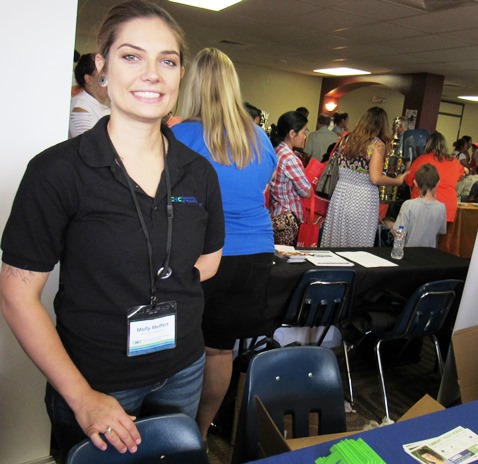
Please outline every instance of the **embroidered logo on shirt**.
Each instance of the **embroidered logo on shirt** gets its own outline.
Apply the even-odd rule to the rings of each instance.
[[[173,196],[171,197],[172,203],[185,203],[196,204],[200,204],[196,198],[197,197],[191,196]]]

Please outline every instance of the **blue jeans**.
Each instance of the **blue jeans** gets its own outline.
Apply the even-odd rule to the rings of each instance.
[[[201,392],[205,359],[203,354],[199,359],[186,368],[169,378],[155,384],[128,390],[107,393],[116,398],[127,413],[138,418],[159,414],[178,413],[184,413],[195,419]],[[52,426],[52,433],[56,443],[58,453],[55,457],[58,463],[63,463],[66,459],[68,452],[74,445],[87,438],[76,421],[74,414],[62,397],[47,383],[45,399],[46,407]]]

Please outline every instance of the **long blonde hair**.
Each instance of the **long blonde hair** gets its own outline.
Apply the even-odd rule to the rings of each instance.
[[[184,119],[198,119],[202,121],[204,133],[204,140],[213,160],[224,165],[234,164],[239,168],[244,168],[253,161],[255,153],[260,160],[258,135],[253,122],[243,105],[238,77],[233,64],[227,55],[215,48],[205,48],[196,55],[190,69],[190,76],[185,91]]]
[[[366,155],[368,145],[376,137],[380,138],[385,144],[387,146],[390,140],[390,129],[387,114],[381,107],[372,107],[365,112],[357,123],[355,127],[348,137],[344,152],[345,156],[349,158],[354,158],[360,155]]]

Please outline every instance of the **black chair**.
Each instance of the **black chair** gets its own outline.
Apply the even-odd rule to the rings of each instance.
[[[455,300],[459,301],[464,284],[463,280],[448,279],[424,284],[417,289],[406,302],[402,310],[392,310],[390,304],[385,308],[372,310],[354,319],[354,324],[364,335],[373,334],[376,338],[374,349],[378,368],[379,378],[383,395],[386,417],[390,417],[385,385],[380,348],[384,342],[401,339],[407,341],[400,352],[405,351],[409,343],[424,336],[430,336],[434,342],[440,374],[443,374],[443,365],[440,347],[436,335],[443,325]],[[400,358],[400,353],[395,358]]]
[[[193,419],[184,414],[170,414],[159,416],[153,416],[139,420],[135,423],[143,439],[136,453],[119,454],[110,444],[105,451],[98,450],[88,438],[71,449],[68,455],[66,464],[183,464],[207,464],[208,460],[205,446],[196,423]]]
[[[342,334],[341,328],[344,323],[350,320],[351,308],[351,299],[355,274],[354,270],[349,268],[340,269],[334,268],[320,268],[306,271],[301,278],[293,293],[285,316],[282,323],[282,327],[324,327],[315,345],[320,346],[332,326],[337,327]],[[350,403],[354,402],[349,360],[348,354],[349,346],[342,336],[342,341],[350,394]]]
[[[236,440],[232,460],[233,464],[245,462],[259,457],[256,396],[260,398],[279,430],[284,430],[284,415],[292,415],[293,438],[309,436],[309,415],[318,414],[319,434],[342,432],[346,429],[344,401],[342,383],[336,357],[330,349],[316,346],[299,346],[276,349],[258,354],[250,362],[246,377],[239,418]]]

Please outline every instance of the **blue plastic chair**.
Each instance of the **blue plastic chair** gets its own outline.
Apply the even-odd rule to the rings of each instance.
[[[341,333],[341,328],[344,323],[350,320],[352,295],[355,276],[355,270],[348,268],[339,269],[325,268],[307,270],[302,276],[293,293],[285,316],[282,323],[282,327],[324,327],[315,345],[320,346],[331,327],[335,326]],[[342,342],[349,387],[350,401],[353,405],[354,400],[348,353],[349,346],[342,336]]]
[[[423,153],[429,133],[426,129],[415,129],[413,130],[408,130],[403,133],[403,140],[402,155],[405,161],[413,161],[419,156]]]
[[[116,451],[110,444],[105,451],[98,450],[88,438],[71,449],[66,460],[66,464],[190,464],[208,464],[207,453],[196,422],[190,417],[184,414],[171,414],[159,416],[153,416],[138,420],[136,425],[143,439],[136,453],[128,453],[122,454]]]
[[[318,414],[319,434],[342,432],[346,430],[344,399],[342,383],[339,369],[335,355],[330,349],[316,346],[298,346],[281,348],[261,353],[255,356],[250,363],[247,371],[232,462],[235,464],[257,459],[259,451],[259,439],[257,419],[256,395],[260,398],[279,430],[284,430],[284,415],[292,415],[293,438],[309,436],[309,414]]]
[[[386,417],[389,418],[389,410],[384,378],[380,349],[383,343],[393,340],[402,339],[409,341],[426,336],[430,336],[434,342],[438,365],[441,374],[443,374],[443,365],[440,347],[436,334],[442,327],[456,299],[460,299],[464,284],[462,280],[448,279],[427,283],[421,286],[412,294],[401,311],[391,311],[389,307],[379,311],[371,311],[357,319],[354,324],[366,334],[370,333],[376,335],[375,353],[384,402]],[[407,345],[401,350],[404,351]]]

